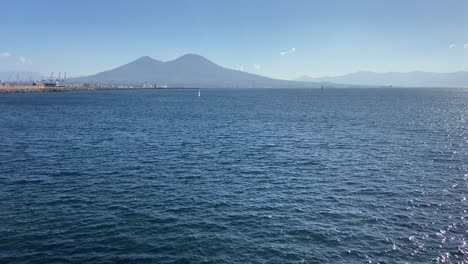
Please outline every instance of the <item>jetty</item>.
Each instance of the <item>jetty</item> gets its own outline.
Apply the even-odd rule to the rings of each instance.
[[[6,86],[0,85],[0,94],[3,93],[29,93],[56,92],[73,91],[94,90],[96,90],[92,87],[62,87],[56,86],[58,87],[53,87],[29,86]]]

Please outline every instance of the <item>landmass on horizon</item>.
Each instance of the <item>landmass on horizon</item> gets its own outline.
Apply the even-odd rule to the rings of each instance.
[[[108,86],[123,85],[128,86],[132,85],[150,87],[185,87],[248,88],[318,88],[324,85],[329,88],[366,87],[468,87],[468,72],[462,71],[451,73],[440,73],[416,71],[405,73],[396,72],[384,73],[379,73],[368,71],[360,71],[355,73],[339,76],[314,78],[306,76],[300,77],[294,80],[285,80],[266,77],[261,75],[223,67],[202,56],[195,54],[186,54],[174,60],[164,62],[147,56],[141,57],[124,65],[92,75],[70,78],[66,82],[70,85],[93,85]],[[24,81],[31,80],[38,80],[42,74],[34,72],[9,72],[0,73],[0,80],[5,81],[13,77]]]
[[[202,56],[194,54],[186,54],[174,60],[164,62],[147,56],[142,57],[124,65],[116,68],[89,76],[69,79],[68,82],[74,84],[113,85],[132,85],[155,84],[171,87],[204,87],[208,88],[212,87],[221,88],[276,88],[305,87],[317,87],[321,84],[316,83],[275,79],[251,73],[225,68],[213,62]]]

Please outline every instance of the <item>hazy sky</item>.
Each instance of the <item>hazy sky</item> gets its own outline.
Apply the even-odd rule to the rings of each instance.
[[[194,53],[202,55],[222,66],[279,78],[294,78],[304,75],[316,76],[344,74],[361,70],[383,71],[407,71],[418,70],[442,72],[468,70],[468,0],[342,0],[338,1],[288,0],[228,0],[147,1],[63,0],[57,1],[15,0],[0,2],[0,71],[17,70],[37,71],[43,73],[66,71],[71,75],[86,75],[113,68],[145,55],[162,60],[171,60],[186,53]]]

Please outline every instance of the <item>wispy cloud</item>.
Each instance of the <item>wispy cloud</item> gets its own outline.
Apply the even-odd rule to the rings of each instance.
[[[19,56],[18,63],[18,64],[23,65],[32,65],[32,63],[31,59],[26,58],[22,56],[20,58]]]
[[[291,48],[291,49],[284,51],[280,52],[281,56],[283,56],[291,54],[295,52],[296,50],[295,48]]]
[[[244,68],[244,66],[242,65],[238,67],[237,70],[240,71],[245,71]]]
[[[254,69],[258,71],[259,70],[261,69],[261,66],[257,64],[253,64]]]
[[[468,49],[468,43],[467,43],[465,44],[464,45],[464,49]]]
[[[9,57],[11,56],[11,53],[7,52],[0,52],[0,58]]]
[[[450,44],[449,46],[450,50],[451,48],[455,48],[456,46],[456,44]]]

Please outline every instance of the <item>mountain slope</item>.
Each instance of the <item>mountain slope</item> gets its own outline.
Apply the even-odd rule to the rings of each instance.
[[[121,81],[128,80],[129,81],[145,79],[149,76],[151,76],[154,70],[159,68],[163,62],[153,59],[147,56],[138,59],[129,63],[111,70],[99,73],[91,76],[72,79],[73,80],[81,80],[91,82],[95,81],[96,82],[117,81]]]
[[[319,85],[314,83],[280,80],[270,78],[258,75],[225,68],[220,66],[201,56],[193,54],[188,54],[174,60],[166,62],[162,62],[148,57],[143,57],[117,68],[90,76],[70,79],[67,83],[111,84],[126,84],[130,85],[147,84],[154,84],[167,85],[170,87],[243,87],[247,88],[252,87],[318,87]]]
[[[322,82],[330,82],[345,83],[355,85],[401,86],[406,87],[468,87],[468,72],[464,71],[449,73],[439,73],[416,71],[405,73],[396,72],[380,73],[364,71],[354,73],[340,76],[331,77],[311,78],[306,76],[296,79],[299,81]]]

